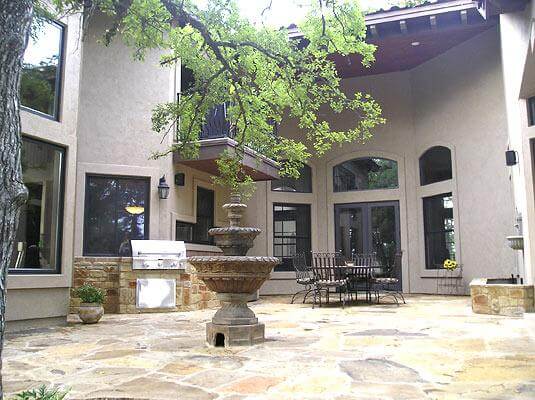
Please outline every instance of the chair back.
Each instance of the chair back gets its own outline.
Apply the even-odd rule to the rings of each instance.
[[[395,278],[399,280],[401,280],[402,272],[402,251],[397,251],[394,255],[393,262],[391,266],[386,271],[386,277],[391,278]]]
[[[360,254],[354,254],[353,257],[353,261],[355,265],[355,266],[372,267],[377,266],[377,258],[375,253],[364,253]]]
[[[346,278],[345,271],[339,266],[345,266],[345,260],[341,253],[323,253],[312,253],[312,268],[314,279],[318,281],[322,281],[331,282],[344,280]]]
[[[296,253],[292,258],[292,263],[296,273],[296,277],[298,281],[303,281],[311,279],[311,274],[310,269],[307,265],[306,260],[306,255],[303,253]]]

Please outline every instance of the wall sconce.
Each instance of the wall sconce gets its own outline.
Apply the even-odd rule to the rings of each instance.
[[[159,181],[158,190],[159,198],[162,199],[166,199],[168,198],[170,189],[165,179],[165,175],[161,177]]]
[[[176,186],[184,186],[185,184],[185,174],[183,173],[176,173],[174,176],[174,182]]]
[[[518,162],[518,156],[516,151],[512,150],[507,150],[505,154],[506,154],[506,165],[509,166],[513,166],[517,164]]]

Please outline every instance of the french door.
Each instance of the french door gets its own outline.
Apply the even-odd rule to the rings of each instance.
[[[335,204],[335,244],[336,250],[342,253],[346,258],[351,259],[355,254],[370,253],[376,253],[379,262],[383,265],[392,265],[395,253],[400,250],[399,204],[396,200],[387,202]]]

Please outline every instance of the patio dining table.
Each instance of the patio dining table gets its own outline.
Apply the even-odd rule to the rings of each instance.
[[[350,294],[354,292],[358,300],[358,294],[359,290],[365,292],[367,301],[371,302],[371,297],[373,278],[373,270],[377,267],[373,266],[351,265],[346,264],[333,267],[338,268],[343,271],[345,276],[348,280],[349,290]]]

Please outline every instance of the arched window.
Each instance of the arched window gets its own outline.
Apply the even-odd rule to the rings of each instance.
[[[398,187],[398,166],[396,161],[382,158],[377,158],[367,157],[365,158],[358,158],[347,161],[337,165],[333,169],[333,186],[334,192],[341,192],[359,190],[390,189]]]
[[[307,165],[303,165],[300,170],[300,174],[299,178],[295,179],[290,177],[283,177],[277,180],[271,181],[271,190],[274,191],[286,192],[305,193],[312,193],[312,175],[311,168]]]
[[[434,146],[427,150],[419,159],[420,175],[420,182],[421,186],[452,179],[452,170],[451,151],[447,147],[441,146]]]

